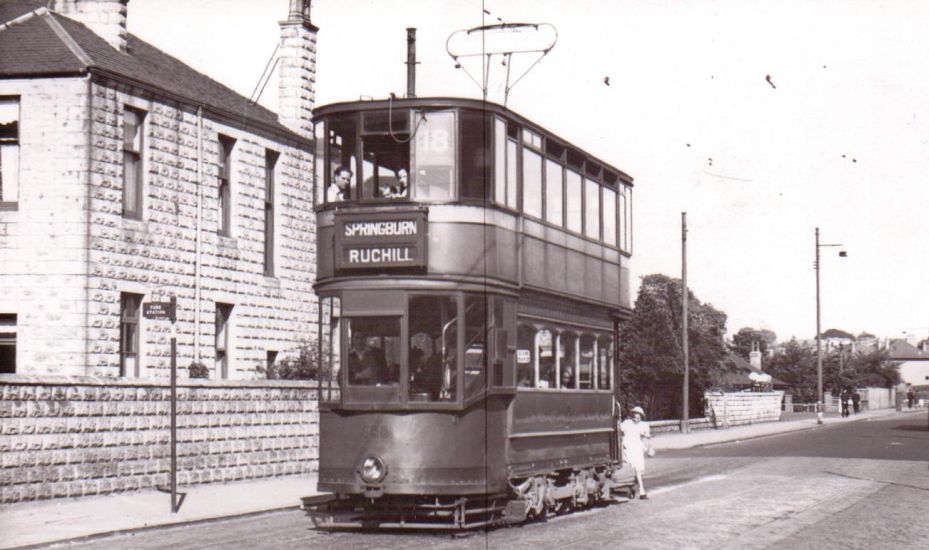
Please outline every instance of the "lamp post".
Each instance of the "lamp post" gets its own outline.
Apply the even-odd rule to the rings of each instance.
[[[819,228],[815,227],[815,256],[814,267],[816,278],[816,344],[817,366],[817,394],[818,398],[817,417],[818,425],[823,423],[824,396],[823,391],[822,364],[821,337],[821,311],[820,288],[820,247],[840,247],[844,245],[840,244],[823,244],[819,242]],[[843,250],[839,252],[839,257],[847,257],[847,252]]]

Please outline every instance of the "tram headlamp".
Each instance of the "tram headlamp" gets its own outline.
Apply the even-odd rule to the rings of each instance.
[[[374,456],[370,456],[363,459],[359,468],[358,472],[363,481],[370,483],[376,483],[382,481],[386,475],[387,471],[385,463],[381,458]]]

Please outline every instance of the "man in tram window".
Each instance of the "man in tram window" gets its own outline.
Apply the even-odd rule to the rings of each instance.
[[[351,195],[351,183],[353,172],[347,167],[343,165],[335,169],[333,175],[333,184],[328,187],[327,194],[327,202],[337,202],[350,199]]]
[[[348,360],[350,383],[360,385],[374,385],[383,381],[386,361],[383,350],[373,345],[377,338],[376,336],[368,336],[359,330],[352,334],[352,345]]]

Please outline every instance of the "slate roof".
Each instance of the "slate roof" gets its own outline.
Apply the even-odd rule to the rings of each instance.
[[[918,360],[929,361],[929,355],[904,340],[892,340],[888,345],[889,357],[892,360]]]
[[[127,37],[127,53],[120,52],[113,48],[102,38],[80,23],[46,9],[47,0],[0,0],[0,25],[33,11],[33,16],[0,30],[0,78],[23,77],[30,78],[85,74],[89,72],[125,79],[149,89],[156,94],[168,95],[191,105],[202,105],[205,111],[227,116],[243,123],[256,122],[275,132],[300,141],[306,140],[280,123],[276,114],[201,73],[132,34]]]

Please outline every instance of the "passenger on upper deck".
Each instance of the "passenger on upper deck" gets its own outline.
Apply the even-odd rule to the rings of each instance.
[[[327,202],[337,202],[350,199],[351,195],[351,182],[353,174],[351,170],[344,166],[340,166],[335,169],[333,176],[334,184],[329,186],[327,193]]]
[[[396,197],[406,197],[408,194],[408,172],[405,168],[401,168],[397,173],[397,180],[398,184],[394,195]]]

